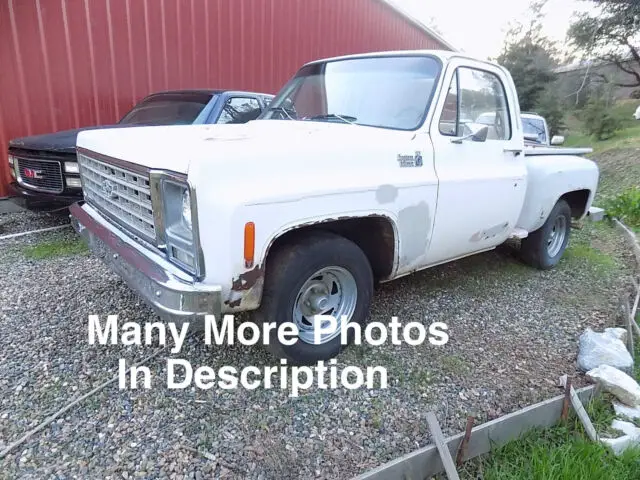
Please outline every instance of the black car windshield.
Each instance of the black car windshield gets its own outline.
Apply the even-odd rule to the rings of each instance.
[[[186,92],[184,93],[166,93],[153,95],[145,98],[120,120],[119,124],[144,125],[178,125],[193,124],[203,110],[213,97],[213,94],[202,92]]]
[[[398,56],[394,57],[369,57],[332,61],[305,66],[298,73],[281,91],[271,103],[261,119],[300,120],[355,124],[403,130],[414,130],[423,123],[440,70],[440,63],[436,58],[427,56]]]
[[[527,118],[522,119],[523,130],[525,135],[536,135],[538,143],[545,143],[547,139],[546,138],[546,133],[544,123],[541,119]]]

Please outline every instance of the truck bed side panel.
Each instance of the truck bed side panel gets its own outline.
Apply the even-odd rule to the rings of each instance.
[[[538,229],[543,225],[556,202],[565,194],[573,191],[586,190],[590,192],[585,212],[590,206],[596,191],[599,173],[597,165],[593,162],[581,157],[564,155],[526,155],[526,160],[528,175],[528,184],[523,207],[517,226],[531,232]]]

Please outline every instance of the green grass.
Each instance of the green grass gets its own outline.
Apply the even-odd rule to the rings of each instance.
[[[602,141],[598,141],[591,137],[580,132],[570,133],[565,142],[564,146],[569,147],[589,147],[594,149],[594,153],[600,153],[611,149],[632,148],[640,147],[640,121],[638,121],[639,124],[632,127],[628,127],[616,133],[612,138]]]
[[[629,450],[619,457],[614,455],[605,445],[588,440],[577,418],[573,415],[565,424],[560,424],[552,428],[531,430],[519,439],[493,451],[490,456],[483,457],[475,462],[469,462],[461,473],[461,478],[482,478],[486,480],[615,480],[640,479],[640,449]],[[599,433],[605,435],[620,433],[610,431],[610,425],[614,415],[609,398],[603,396],[587,405],[587,411]]]
[[[608,216],[612,218],[617,218],[627,226],[635,229],[640,228],[640,188],[636,187],[630,187],[615,195],[602,195],[601,205],[606,211]]]
[[[640,208],[637,201],[637,189],[640,185],[640,121],[634,120],[632,116],[639,102],[634,101],[621,101],[611,107],[612,114],[621,119],[623,128],[610,139],[599,141],[587,135],[582,130],[582,122],[574,115],[569,115],[566,122],[569,131],[564,145],[568,147],[574,146],[591,147],[595,151],[589,157],[597,163],[600,170],[600,179],[594,205],[601,207],[619,217],[632,228],[640,228]]]
[[[445,373],[452,375],[461,376],[467,374],[471,369],[471,368],[467,361],[460,357],[456,355],[450,355],[444,356],[441,360],[441,367]]]
[[[583,123],[574,116],[569,116],[565,122],[569,130],[564,147],[590,147],[594,149],[594,153],[600,153],[608,150],[640,147],[640,121],[635,120],[631,117],[637,108],[638,100],[631,101],[621,101],[615,104],[611,109],[614,115],[621,119],[623,128],[610,139],[599,141],[581,131]]]
[[[79,239],[74,239],[72,240],[55,240],[47,242],[42,242],[34,245],[23,247],[22,252],[27,259],[36,260],[64,256],[82,254],[88,252],[88,248],[85,242]]]
[[[617,264],[613,257],[595,248],[588,244],[581,242],[572,242],[565,252],[565,261],[572,262],[586,263],[590,266],[603,273],[614,270],[617,266]]]
[[[580,436],[576,436],[568,427],[557,427],[553,429],[543,431],[539,430],[530,432],[519,441],[508,444],[494,453],[491,458],[482,464],[483,479],[488,480],[614,480],[638,480],[640,472],[640,450],[628,450],[618,458],[604,445],[592,442]]]

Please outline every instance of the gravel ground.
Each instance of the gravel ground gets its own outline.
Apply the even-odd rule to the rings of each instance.
[[[154,375],[151,390],[119,390],[115,383],[88,398],[0,461],[0,478],[150,478],[346,479],[427,444],[430,440],[422,415],[430,409],[436,413],[446,435],[461,432],[467,414],[476,415],[480,423],[558,394],[555,381],[562,373],[574,374],[578,335],[588,326],[599,328],[615,324],[617,293],[628,274],[623,240],[604,224],[577,231],[570,251],[557,269],[545,273],[522,266],[507,247],[419,273],[382,286],[375,297],[371,318],[387,323],[394,314],[402,321],[446,321],[451,339],[446,346],[352,347],[339,357],[340,365],[387,366],[392,385],[387,390],[310,390],[297,399],[280,390],[168,390],[164,379],[166,359],[172,355],[165,351],[148,364]],[[87,315],[118,313],[121,320],[144,322],[154,315],[119,279],[88,254],[31,260],[23,254],[24,245],[54,241],[75,241],[72,230],[63,230],[2,242],[0,250],[0,450],[73,399],[115,375],[119,359],[138,360],[155,351],[155,347],[91,346],[87,340]],[[195,366],[237,366],[276,364],[260,347],[206,347],[199,335],[193,335],[177,356],[187,359]],[[33,227],[33,220],[16,218],[17,224]]]
[[[0,236],[61,225],[69,224],[68,212],[44,213],[36,213],[28,211],[6,214],[0,214]]]

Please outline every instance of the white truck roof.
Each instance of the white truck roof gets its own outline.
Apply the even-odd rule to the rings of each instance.
[[[312,61],[305,64],[308,65],[330,61],[343,60],[361,58],[384,57],[420,55],[429,55],[434,56],[440,59],[445,63],[452,58],[461,58],[489,64],[495,67],[495,64],[482,59],[451,51],[445,50],[426,50],[407,50],[385,51],[346,55],[333,57],[329,57]]]

